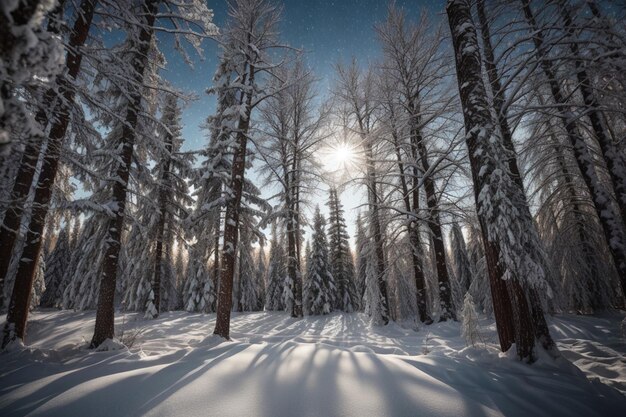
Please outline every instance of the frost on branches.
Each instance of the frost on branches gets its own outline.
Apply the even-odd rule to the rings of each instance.
[[[11,140],[18,136],[42,140],[44,134],[25,107],[25,103],[19,97],[20,90],[36,87],[44,80],[52,79],[62,68],[64,54],[60,39],[56,37],[42,27],[42,23],[45,17],[56,5],[56,0],[23,1],[9,0],[0,2],[0,154],[9,152]]]

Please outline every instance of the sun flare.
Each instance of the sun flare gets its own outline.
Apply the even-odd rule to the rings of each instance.
[[[335,149],[334,156],[335,159],[338,164],[346,164],[353,161],[355,156],[354,150],[350,148],[346,144],[341,145]]]
[[[353,168],[358,158],[355,149],[346,143],[341,143],[327,148],[320,156],[325,169],[329,173],[333,175],[342,177],[347,174],[345,173]]]

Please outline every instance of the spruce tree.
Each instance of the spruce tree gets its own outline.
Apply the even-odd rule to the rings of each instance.
[[[70,236],[70,230],[73,224],[67,224],[61,229],[54,248],[46,260],[45,281],[46,291],[43,293],[40,304],[43,307],[60,307],[62,303],[63,293],[67,285],[66,274],[71,261]]]
[[[270,311],[275,311],[284,310],[283,298],[282,297],[284,283],[287,271],[286,272],[287,262],[286,255],[283,243],[280,239],[277,225],[274,223],[272,229],[272,238],[270,244],[267,278],[267,288],[265,292],[266,296],[265,301],[265,310]]]
[[[312,241],[310,257],[310,261],[307,267],[307,279],[304,291],[304,302],[305,310],[308,314],[312,315],[329,314],[333,309],[333,296],[337,291],[331,271],[331,266],[329,262],[329,256],[328,243],[325,228],[326,222],[320,211],[318,205],[314,215]]]
[[[353,260],[350,252],[349,237],[344,217],[344,211],[337,192],[337,188],[330,188],[330,198],[328,204],[330,212],[329,217],[329,227],[328,231],[329,239],[329,254],[331,269],[331,274],[337,290],[333,308],[347,312],[357,311],[359,308],[359,302],[355,282],[355,269]]]

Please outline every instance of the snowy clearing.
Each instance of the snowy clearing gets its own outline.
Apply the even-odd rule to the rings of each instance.
[[[499,354],[495,348],[466,348],[457,323],[439,323],[416,332],[393,323],[384,328],[370,327],[364,314],[339,314],[295,320],[282,313],[234,313],[231,343],[209,335],[215,316],[177,312],[163,314],[158,320],[146,321],[138,313],[118,317],[118,327],[127,341],[136,337],[131,350],[91,352],[82,349],[93,328],[94,312],[40,311],[33,314],[29,329],[30,349],[3,353],[0,368],[0,415],[5,416],[238,416],[546,416],[622,416],[626,407],[626,397],[608,384],[626,394],[626,347],[618,332],[621,315],[597,317],[559,316],[551,319],[551,329],[564,356],[583,369],[591,380],[565,361],[554,363],[544,358],[531,367]],[[487,343],[495,337],[495,331],[485,320],[482,330]]]

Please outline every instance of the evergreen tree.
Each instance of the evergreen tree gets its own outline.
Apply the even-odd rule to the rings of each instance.
[[[272,53],[279,45],[277,38],[277,30],[280,17],[280,8],[266,0],[237,0],[229,4],[229,22],[221,38],[222,53],[221,60],[223,64],[218,74],[220,81],[216,88],[220,91],[230,90],[238,93],[237,102],[226,110],[227,114],[236,115],[232,133],[232,162],[228,183],[225,189],[225,202],[223,248],[221,252],[217,315],[214,334],[229,339],[231,311],[233,298],[233,285],[242,207],[242,199],[246,182],[245,173],[250,161],[249,157],[248,143],[252,112],[264,99],[271,95],[271,88],[264,89],[263,76],[270,68],[274,69],[279,65],[271,62]]]
[[[56,87],[63,99],[55,110],[58,115],[49,130],[46,151],[35,189],[33,208],[27,230],[27,236],[18,267],[9,305],[2,343],[3,347],[12,341],[24,337],[29,306],[30,295],[37,272],[37,262],[41,257],[42,237],[55,179],[58,169],[61,149],[69,121],[69,108],[74,99],[75,90],[69,87],[80,71],[82,55],[77,49],[83,45],[88,35],[95,8],[95,0],[84,0],[81,4],[70,38],[71,47],[65,60],[67,73],[56,77]],[[10,260],[6,253],[13,253],[16,235],[21,219],[21,211],[10,210],[5,213],[4,223],[0,230],[0,249],[5,255],[0,260],[0,286],[4,283]],[[2,73],[2,101],[8,100],[7,107],[2,102],[0,118],[0,143],[7,143],[9,139],[5,124],[7,120],[5,109],[11,109],[11,104],[15,101],[15,114],[21,114],[23,105],[18,105],[19,100],[14,100],[11,87],[6,83],[11,79]],[[34,171],[23,177],[18,174],[13,191],[14,203],[19,203],[30,189]],[[3,35],[2,49],[32,45],[51,46],[47,41],[35,42],[24,39],[14,39],[14,43],[9,41],[17,32]],[[13,11],[20,17],[30,14],[21,24],[27,27],[41,20],[32,18],[40,2],[23,3],[33,8],[26,11],[20,6]],[[29,59],[7,60],[4,54],[17,52],[2,50],[0,54],[2,58],[0,69],[3,73],[8,69],[5,64],[13,65],[26,62],[30,66]],[[25,160],[21,167],[34,166],[33,162],[38,159],[38,145],[29,150],[35,154],[24,153]],[[14,22],[1,22],[2,30],[10,29]],[[25,69],[14,68],[21,77],[30,73]],[[33,56],[53,56],[51,50],[47,53],[43,50]],[[33,68],[37,69],[39,63],[34,63]],[[2,21],[7,17],[3,12]],[[27,29],[24,33],[34,33]],[[16,80],[19,87],[21,80]]]
[[[367,247],[367,241],[366,230],[360,213],[358,213],[356,221],[355,257],[356,259],[355,264],[356,268],[355,279],[355,283],[357,291],[357,297],[360,305],[364,306],[363,302],[366,286],[367,252],[366,254]]]
[[[286,254],[284,249],[283,242],[279,239],[279,235],[276,224],[277,223],[273,223],[272,238],[270,245],[267,278],[267,288],[265,292],[266,296],[265,301],[265,310],[270,311],[275,311],[284,310],[283,298],[282,298],[284,282],[286,275]]]
[[[241,229],[241,233],[239,241],[239,257],[238,261],[239,289],[239,311],[255,311],[257,306],[258,301],[257,284],[256,280],[258,276],[255,270],[255,266],[252,243],[252,235],[249,230]]]
[[[328,204],[330,210],[328,236],[329,234],[329,258],[334,285],[337,289],[333,308],[347,312],[351,312],[359,310],[359,302],[355,282],[355,269],[353,259],[350,252],[349,237],[344,217],[344,211],[338,196],[336,188],[331,188],[330,193],[330,198]]]
[[[42,296],[40,305],[43,307],[59,307],[62,305],[63,293],[68,283],[66,280],[67,276],[67,272],[71,262],[70,233],[73,228],[73,224],[67,224],[61,229],[54,248],[46,260],[45,283],[46,290]]]
[[[453,303],[457,308],[461,307],[464,294],[468,291],[473,280],[472,277],[470,261],[464,237],[460,226],[455,222],[452,226],[450,233],[452,269],[454,272],[455,281],[452,287],[453,291]]]
[[[307,279],[304,291],[304,304],[305,310],[308,314],[312,315],[329,314],[333,309],[333,296],[337,291],[331,271],[331,266],[329,262],[329,252],[325,229],[326,222],[320,211],[318,205],[314,215],[312,241],[310,257],[310,261],[307,267]]]
[[[267,272],[267,262],[263,243],[261,244],[258,250],[255,265],[255,269],[256,279],[255,279],[257,299],[255,310],[258,311],[262,311],[264,308],[266,296],[265,292],[266,288]]]

